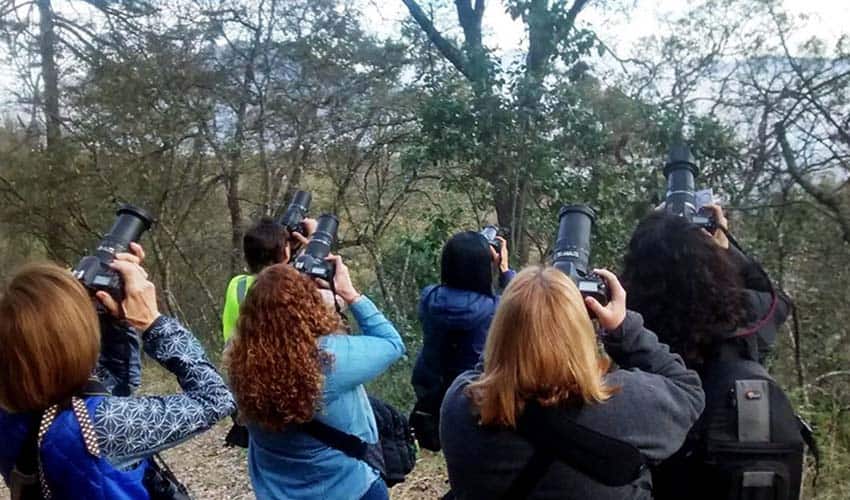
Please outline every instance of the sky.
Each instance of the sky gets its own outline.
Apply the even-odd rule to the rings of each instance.
[[[663,29],[662,20],[666,17],[674,17],[687,9],[688,4],[698,3],[693,0],[593,0],[580,16],[579,24],[593,28],[599,37],[621,57],[629,56],[641,38],[655,34]],[[792,47],[815,35],[825,38],[830,45],[834,44],[843,33],[850,34],[850,0],[784,0],[785,9],[792,15],[808,15],[804,29],[797,31],[797,39],[790,40]],[[500,0],[488,0],[485,12],[485,43],[508,59],[524,50],[524,35],[521,23],[511,19]],[[402,20],[407,18],[408,12],[401,0],[354,0],[359,3],[366,20],[366,25],[381,35],[389,35],[397,32]],[[12,68],[0,62],[0,101],[8,104],[11,90],[16,83]],[[72,9],[77,2],[69,0],[54,3],[59,9]],[[449,7],[447,21],[454,22],[453,1],[441,0]],[[419,0],[424,9],[429,0]],[[606,8],[599,8],[599,4],[606,4]],[[0,46],[0,52],[6,50]]]
[[[579,17],[579,24],[592,27],[603,40],[619,54],[627,54],[641,38],[655,34],[661,29],[660,19],[677,15],[685,11],[688,5],[699,3],[692,0],[609,0],[602,2],[592,0]],[[823,37],[833,45],[843,33],[850,33],[850,0],[784,0],[785,9],[792,15],[808,15],[805,28],[799,32],[798,40],[791,40],[793,46],[815,35]],[[521,22],[512,20],[505,10],[501,1],[489,0],[486,5],[484,24],[487,31],[486,42],[489,47],[508,53],[523,46],[523,32]],[[376,31],[386,33],[396,29],[400,21],[409,14],[401,0],[360,0],[362,11]],[[418,0],[424,10],[428,0]],[[606,8],[597,7],[603,3],[608,4]],[[442,2],[453,4],[447,0]]]

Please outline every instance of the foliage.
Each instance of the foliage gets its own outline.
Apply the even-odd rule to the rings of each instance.
[[[700,162],[699,187],[711,187],[730,213],[735,234],[797,302],[798,339],[789,325],[780,341],[770,369],[793,394],[802,413],[813,421],[824,446],[825,464],[817,490],[807,489],[809,498],[847,498],[850,486],[843,473],[850,462],[849,321],[850,166],[850,47],[847,33],[832,47],[816,36],[794,45],[804,26],[775,0],[701,0],[664,22],[664,30],[618,55],[579,17],[589,2],[506,1],[501,5],[523,28],[527,42],[511,61],[487,46],[485,8],[501,8],[497,2],[463,0],[426,5],[404,0],[411,15],[397,35],[378,38],[353,3],[330,0],[119,2],[69,1],[84,14],[74,18],[45,0],[36,3],[48,17],[15,6],[26,2],[0,0],[2,43],[18,75],[14,98],[0,129],[0,277],[28,259],[50,258],[72,266],[109,226],[117,202],[130,201],[153,210],[160,222],[144,241],[164,311],[182,318],[215,353],[220,352],[219,314],[226,282],[241,266],[241,233],[254,216],[275,213],[297,187],[313,191],[314,212],[333,211],[342,219],[339,248],[359,284],[398,325],[408,347],[408,356],[370,388],[404,408],[411,407],[410,367],[422,344],[416,309],[421,287],[439,280],[439,257],[444,241],[454,232],[496,222],[511,227],[511,257],[515,267],[549,258],[561,205],[587,202],[599,211],[593,242],[593,264],[616,269],[635,223],[664,197],[664,181],[660,171],[668,145],[687,139]],[[54,38],[36,35],[53,22]]]

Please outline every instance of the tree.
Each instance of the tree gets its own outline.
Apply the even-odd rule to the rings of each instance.
[[[436,48],[467,81],[472,91],[468,124],[463,124],[475,138],[475,153],[463,152],[460,159],[471,163],[472,175],[488,184],[499,223],[511,228],[511,245],[519,250],[519,261],[526,262],[529,251],[526,213],[530,200],[536,197],[540,181],[550,174],[549,154],[538,147],[549,132],[542,127],[542,105],[549,92],[546,80],[557,71],[555,60],[560,57],[564,65],[571,68],[592,45],[591,32],[575,28],[576,19],[588,2],[580,0],[568,3],[539,0],[506,2],[508,11],[514,19],[522,19],[528,35],[529,45],[519,72],[503,70],[498,60],[483,43],[482,22],[486,5],[485,0],[455,0],[457,21],[464,34],[463,43],[459,46],[441,33],[415,0],[403,0],[413,18]]]

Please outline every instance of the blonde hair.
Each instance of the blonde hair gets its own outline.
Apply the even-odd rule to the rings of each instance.
[[[594,329],[581,296],[573,281],[555,268],[534,266],[521,271],[511,282],[502,296],[490,328],[484,351],[484,371],[481,377],[467,388],[468,393],[479,410],[482,424],[515,428],[526,400],[533,399],[546,407],[567,402],[595,403],[607,400],[617,388],[607,387],[602,378],[610,367],[610,361],[598,348]]]
[[[21,412],[43,410],[68,398],[85,386],[95,367],[100,351],[100,335],[98,319],[91,299],[81,284],[66,270],[52,263],[39,263],[22,266],[0,292],[0,407],[9,412]]]

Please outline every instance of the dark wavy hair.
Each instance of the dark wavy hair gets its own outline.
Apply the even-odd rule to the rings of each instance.
[[[277,264],[266,268],[257,277],[240,309],[236,333],[228,350],[225,362],[229,373],[230,384],[236,398],[240,414],[248,421],[257,423],[267,429],[279,431],[289,424],[306,422],[312,419],[319,403],[324,379],[323,371],[332,361],[330,355],[319,349],[318,337],[340,330],[338,315],[323,301],[316,284],[287,264]]]
[[[441,278],[442,284],[453,288],[472,291],[488,295],[493,295],[493,289],[492,282],[493,278],[492,261],[489,245],[486,240],[481,234],[471,231],[466,231],[454,235],[448,240],[443,249],[441,260]]]
[[[656,211],[639,224],[631,238],[624,260],[622,281],[628,293],[628,307],[642,314],[647,327],[656,333],[661,341],[669,345],[672,351],[681,355],[689,366],[701,364],[715,341],[745,323],[748,311],[740,272],[727,255],[726,251],[717,245],[707,233],[682,217]]]
[[[246,262],[251,273],[256,274],[268,266],[279,263],[283,260],[290,235],[286,228],[270,217],[262,217],[246,231],[243,237],[243,250]]]

